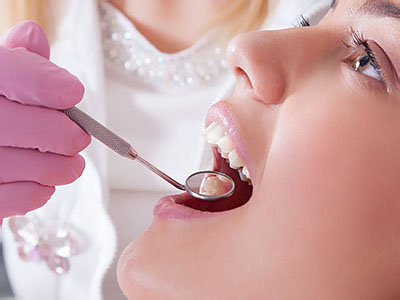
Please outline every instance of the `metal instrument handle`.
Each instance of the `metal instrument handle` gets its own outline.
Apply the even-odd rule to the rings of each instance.
[[[68,109],[60,111],[69,117],[73,121],[89,134],[94,137],[108,147],[122,156],[133,160],[137,159],[138,161],[163,179],[177,188],[181,190],[185,190],[185,186],[176,181],[165,173],[160,170],[139,156],[137,152],[133,148],[130,144],[107,128],[95,120],[87,114],[76,107],[73,107]]]
[[[94,137],[108,147],[114,151],[122,156],[132,158],[136,158],[138,154],[137,153],[130,144],[107,128],[82,111],[76,107],[74,107],[64,110],[60,110],[84,130],[89,134]]]

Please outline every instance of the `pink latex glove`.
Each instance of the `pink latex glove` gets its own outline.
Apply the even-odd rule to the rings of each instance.
[[[0,38],[0,96],[0,121],[0,225],[3,218],[14,215],[19,215],[42,206],[48,201],[55,190],[55,186],[67,184],[79,178],[83,171],[85,165],[84,160],[78,153],[89,145],[91,137],[66,116],[56,109],[64,109],[72,107],[82,99],[85,89],[78,79],[65,70],[57,66],[49,61],[49,45],[44,31],[36,23],[28,21],[19,24],[12,28]]]

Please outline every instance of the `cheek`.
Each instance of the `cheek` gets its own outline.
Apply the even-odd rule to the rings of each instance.
[[[335,98],[331,98],[324,92],[290,99],[282,106],[270,152],[262,186],[253,202],[256,219],[263,218],[262,214],[256,212],[268,212],[275,229],[275,240],[282,246],[275,253],[284,253],[295,260],[298,266],[308,268],[319,276],[322,268],[327,275],[331,271],[332,276],[338,272],[344,272],[364,261],[365,269],[382,270],[391,265],[390,260],[398,260],[400,228],[400,139],[399,106],[385,103],[372,99],[351,96],[335,91]],[[388,260],[378,262],[381,253],[387,254]],[[357,274],[364,280],[371,270]],[[307,261],[307,266],[300,262]],[[289,243],[296,246],[287,247]],[[370,261],[366,265],[364,259]]]
[[[379,99],[357,98],[353,95],[341,94],[337,93],[333,99],[323,93],[319,99],[315,94],[309,96],[304,96],[297,100],[289,100],[287,105],[282,108],[270,153],[269,159],[272,163],[266,168],[275,168],[270,174],[281,174],[273,176],[301,189],[306,187],[310,193],[325,197],[327,193],[332,193],[336,197],[360,199],[397,199],[400,195],[398,180],[400,176],[400,108],[397,104],[381,102]]]

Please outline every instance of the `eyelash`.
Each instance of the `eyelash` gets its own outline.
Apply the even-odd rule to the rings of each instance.
[[[345,42],[342,42],[347,46],[345,47],[351,48],[355,47],[356,48],[362,47],[366,54],[370,57],[371,61],[371,66],[378,72],[382,79],[384,77],[382,69],[379,63],[376,58],[376,56],[374,52],[369,45],[367,40],[365,39],[361,33],[357,31],[353,28],[351,28],[352,45],[350,45]]]
[[[374,50],[373,51],[367,39],[358,31],[351,27],[351,44],[346,43],[348,42],[343,41],[347,48],[352,49],[358,50],[362,49],[366,53],[370,59],[370,64],[380,77],[380,82],[382,82],[388,90],[388,83],[386,80],[385,73],[381,67]],[[303,16],[305,15],[300,15],[299,19],[294,25],[294,27],[310,27],[311,25],[308,19]],[[362,73],[361,72],[353,67],[354,72]],[[336,1],[333,2],[336,3]]]
[[[299,20],[296,21],[294,25],[294,27],[310,27],[311,25],[308,19],[305,18],[304,15],[300,15]]]

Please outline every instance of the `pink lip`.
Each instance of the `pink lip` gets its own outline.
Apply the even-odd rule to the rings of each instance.
[[[196,210],[178,203],[180,198],[186,197],[188,195],[185,193],[181,194],[168,196],[161,198],[154,208],[153,213],[154,216],[164,220],[189,220],[209,218],[226,213],[227,212],[211,212]]]
[[[241,139],[240,131],[237,125],[238,123],[235,119],[232,107],[228,102],[224,101],[219,101],[210,108],[207,115],[206,120],[206,128],[213,122],[215,122],[219,125],[223,127],[232,141],[235,149],[243,161],[246,167],[249,168],[250,166],[247,152]],[[249,170],[251,174],[251,167]]]

